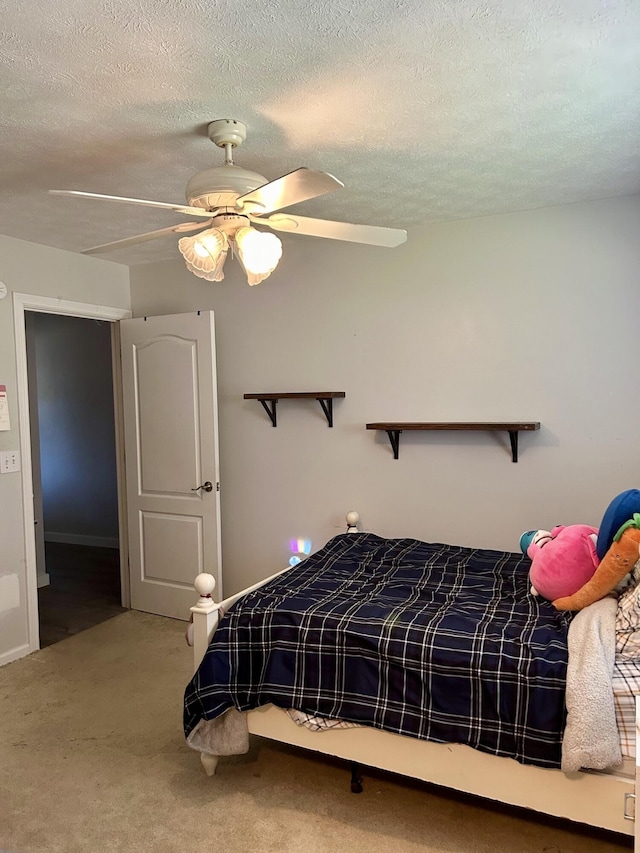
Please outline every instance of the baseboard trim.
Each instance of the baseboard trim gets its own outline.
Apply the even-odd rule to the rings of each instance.
[[[45,542],[50,542],[98,547],[119,549],[119,538],[93,536],[69,533],[45,532],[44,537]]]
[[[43,573],[37,575],[37,585],[38,589],[50,585],[50,577],[49,573]]]
[[[31,651],[29,644],[27,643],[16,647],[0,655],[0,667],[12,662],[29,654]]]

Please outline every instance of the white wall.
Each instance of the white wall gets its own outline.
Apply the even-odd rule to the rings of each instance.
[[[0,451],[20,449],[19,418],[16,391],[16,372],[12,293],[17,292],[125,309],[129,307],[129,270],[122,265],[0,236],[0,280],[6,284],[10,294],[0,302],[0,383],[7,386],[12,430],[0,433]],[[25,652],[28,619],[25,570],[25,545],[22,513],[23,499],[20,473],[0,474],[0,664]]]
[[[406,536],[516,551],[522,530],[576,522],[598,524],[610,500],[621,490],[640,485],[640,451],[637,440],[640,406],[636,370],[640,362],[640,243],[637,236],[640,196],[414,228],[405,247],[385,250],[289,235],[279,269],[265,283],[250,289],[236,261],[227,260],[224,283],[205,283],[187,272],[182,263],[131,268],[133,316],[211,309],[215,310],[220,404],[223,558],[227,594],[287,564],[291,537],[309,537],[315,549],[344,527],[344,512],[359,509],[365,529],[389,536]],[[398,461],[394,461],[386,434],[364,430],[367,421],[504,420],[541,420],[541,431],[520,435],[520,462],[511,463],[508,436],[498,433],[403,433]],[[316,401],[281,401],[275,430],[258,402],[242,400],[245,392],[341,390],[348,396],[335,404],[335,427],[330,430]]]

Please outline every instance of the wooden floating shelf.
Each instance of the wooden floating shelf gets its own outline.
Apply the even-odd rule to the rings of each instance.
[[[540,422],[381,422],[365,424],[368,430],[379,430],[386,431],[396,460],[399,456],[399,439],[400,433],[406,430],[419,430],[423,431],[434,430],[501,431],[508,432],[511,444],[512,460],[515,464],[518,460],[518,432],[523,431],[531,431],[540,429]]]
[[[285,392],[251,393],[244,394],[244,399],[257,399],[261,404],[267,413],[272,423],[273,428],[277,426],[276,413],[276,405],[280,399],[316,399],[320,404],[326,417],[329,427],[333,427],[333,400],[339,398],[346,398],[346,393],[342,391],[334,391],[332,392],[322,391],[316,392]]]

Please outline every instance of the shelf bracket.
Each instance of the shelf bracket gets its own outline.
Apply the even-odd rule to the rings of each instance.
[[[273,399],[269,401],[262,398],[260,398],[259,401],[268,415],[272,423],[273,428],[277,426],[276,413],[276,405],[278,401],[277,399]],[[268,404],[271,403],[271,406]]]
[[[514,430],[509,430],[509,436],[511,445],[512,457],[512,462],[517,463],[518,461],[518,431]]]
[[[317,397],[317,399],[320,404],[322,408],[328,423],[328,427],[333,427],[333,398],[327,398]]]
[[[394,457],[397,460],[399,457],[399,437],[402,431],[403,430],[386,430],[393,451]]]

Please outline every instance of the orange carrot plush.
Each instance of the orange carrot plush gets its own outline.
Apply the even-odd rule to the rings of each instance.
[[[633,517],[624,523],[619,529],[615,535],[611,545],[592,576],[578,591],[571,595],[555,599],[552,604],[559,610],[580,610],[604,597],[614,589],[633,568],[640,558],[640,513],[634,513]]]

